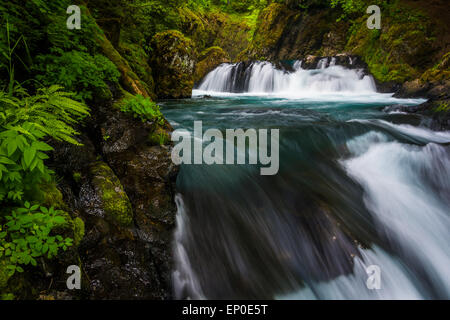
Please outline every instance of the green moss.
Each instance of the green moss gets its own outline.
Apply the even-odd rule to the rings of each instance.
[[[38,198],[41,204],[47,207],[54,207],[60,209],[65,209],[67,206],[64,201],[61,191],[57,187],[56,182],[52,181],[53,182],[43,183],[38,186],[39,190],[39,194]]]
[[[178,29],[183,31],[183,33],[187,36],[194,42],[196,47],[201,49],[205,47],[208,40],[208,36],[211,31],[209,29],[205,22],[198,15],[188,8],[184,7],[185,8],[178,8],[179,19],[178,23]]]
[[[82,176],[80,172],[74,172],[72,176],[74,181],[77,183],[81,183],[80,182],[82,178]]]
[[[148,140],[151,145],[164,145],[168,144],[171,140],[170,141],[170,137],[166,130],[158,126],[157,129],[152,132],[149,136]]]
[[[371,30],[366,27],[366,17],[361,17],[354,21],[348,32],[348,41],[346,46],[346,50],[354,54],[361,56],[368,65],[369,71],[373,74],[375,78],[382,82],[391,81],[402,82],[412,80],[420,76],[426,69],[428,63],[432,60],[431,55],[433,48],[433,29],[428,19],[419,12],[415,11],[396,2],[389,6],[383,7],[382,14],[382,30]]]
[[[434,112],[441,113],[449,113],[450,111],[450,103],[447,101],[437,101],[435,102],[435,106],[433,109]]]
[[[118,50],[123,57],[127,60],[130,66],[136,75],[145,83],[147,91],[148,91],[152,99],[156,99],[156,96],[154,92],[155,88],[154,80],[152,74],[152,70],[148,63],[149,58],[142,46],[136,44],[126,43],[122,42]]]
[[[145,97],[151,97],[150,89],[146,83],[140,80],[138,76],[134,72],[130,66],[127,60],[123,58],[120,54],[102,32],[95,34],[95,38],[103,53],[117,68],[121,75],[120,81],[123,87],[130,92],[134,94],[139,94]]]
[[[194,82],[198,82],[211,71],[216,67],[222,63],[226,62],[230,62],[230,58],[221,47],[214,46],[205,50],[200,54],[199,58],[199,62],[197,63],[194,78]]]
[[[77,246],[79,245],[84,237],[85,233],[85,226],[84,222],[81,218],[77,217],[73,220],[73,221],[74,245]]]
[[[218,11],[213,11],[204,16],[207,23],[207,30],[210,30],[210,37],[212,40],[207,43],[205,47],[202,48],[217,46],[222,48],[233,62],[238,59],[238,55],[250,45],[254,29],[249,25],[249,21],[245,15],[228,15]]]
[[[15,297],[14,294],[10,293],[3,293],[5,294],[0,294],[0,300],[6,301],[10,300],[14,300]]]
[[[8,265],[5,260],[1,259],[0,260],[0,292],[2,292],[2,289],[6,288],[9,280],[10,278],[9,270],[6,269],[7,264]]]
[[[256,30],[253,36],[253,41],[249,51],[264,52],[275,47],[282,35],[290,18],[296,13],[292,11],[285,5],[277,3],[273,3],[263,10],[262,10],[258,18],[258,22],[256,26]],[[264,54],[259,58],[265,58]]]
[[[130,226],[133,220],[133,213],[130,201],[121,184],[120,181],[108,165],[103,162],[98,162],[91,167],[91,173],[93,176],[92,182],[100,196],[102,203],[102,208],[105,214],[105,219],[109,220],[122,226]]]
[[[450,79],[450,52],[447,52],[436,65],[429,69],[421,76],[421,80],[424,81],[436,82],[437,81],[443,81],[449,79]]]
[[[152,67],[155,72],[156,90],[157,96],[161,98],[183,98],[190,97],[194,83],[193,76],[197,54],[192,40],[184,36],[181,32],[174,30],[171,30],[159,33],[154,36],[151,42],[152,53],[151,60]]]

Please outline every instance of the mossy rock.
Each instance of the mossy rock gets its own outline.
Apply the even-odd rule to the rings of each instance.
[[[382,19],[381,30],[371,30],[366,27],[366,17],[360,17],[354,21],[348,32],[348,41],[345,49],[353,54],[361,56],[368,65],[370,71],[376,79],[382,82],[387,82],[391,81],[400,82],[410,81],[416,79],[428,68],[432,62],[434,53],[437,47],[436,40],[434,36],[434,28],[430,20],[419,12],[405,6],[400,3],[395,3],[382,11]]]
[[[212,32],[205,23],[200,16],[188,8],[184,7],[185,8],[178,8],[178,19],[179,17],[178,25],[178,29],[182,31],[184,35],[188,36],[194,43],[196,48],[200,50],[205,47],[211,32]]]
[[[3,289],[7,287],[8,281],[11,277],[9,274],[9,270],[5,268],[7,267],[7,265],[6,261],[4,259],[0,259],[0,291],[1,293]]]
[[[152,49],[152,55],[150,59],[155,76],[156,89],[156,93],[159,98],[186,98],[191,97],[192,91],[194,84],[194,72],[196,60],[196,51],[193,42],[188,38],[184,36],[181,32],[174,30],[170,30],[165,32],[157,33],[153,38],[150,45]]]
[[[84,236],[84,221],[77,217],[73,219],[69,213],[67,212],[69,209],[63,199],[63,196],[61,192],[58,188],[55,182],[50,182],[48,183],[42,183],[39,187],[41,194],[41,199],[40,201],[43,206],[49,207],[53,207],[57,209],[63,210],[63,215],[65,219],[66,223],[63,225],[56,226],[54,231],[74,239],[74,244],[76,248],[79,244]],[[74,175],[74,179],[81,179],[81,174],[76,172]]]
[[[40,203],[44,206],[49,207],[53,207],[59,209],[67,209],[67,206],[63,199],[63,196],[61,192],[58,188],[56,182],[52,181],[52,182],[43,183],[39,185],[39,197]]]
[[[249,48],[250,54],[254,59],[257,55],[260,58],[268,57],[270,51],[274,50],[280,40],[282,35],[285,30],[289,20],[295,13],[286,6],[279,3],[273,3],[261,11],[253,38],[251,48]]]
[[[77,217],[74,219],[73,220],[73,228],[74,238],[73,236],[74,244],[77,248],[78,247],[84,237],[85,233],[85,226],[84,222],[81,218]]]
[[[130,201],[121,184],[120,181],[111,169],[106,163],[99,161],[91,167],[90,172],[92,175],[92,184],[99,195],[102,205],[102,209],[105,215],[105,219],[120,226],[131,226],[133,219],[133,210]]]
[[[303,9],[293,9],[284,4],[278,3],[273,3],[260,12],[257,22],[252,43],[247,50],[241,53],[240,58],[254,60],[270,60],[274,61],[302,59],[308,55],[322,55],[325,53],[335,53],[340,51],[345,42],[345,24],[336,26],[336,19],[332,10],[325,8],[322,10],[307,11]]]
[[[202,52],[199,57],[199,61],[196,66],[195,74],[194,79],[195,83],[197,83],[203,79],[206,75],[219,65],[223,63],[230,62],[230,59],[227,53],[220,47],[215,46],[207,49]]]
[[[238,60],[238,55],[250,45],[253,32],[252,28],[246,20],[238,16],[228,15],[217,11],[213,11],[205,14],[203,18],[206,22],[206,29],[208,33],[209,40],[202,49],[215,46],[223,49],[232,61]]]
[[[436,65],[424,72],[424,73],[421,77],[422,82],[423,81],[432,82],[439,82],[444,81],[450,79],[450,52],[447,52]]]

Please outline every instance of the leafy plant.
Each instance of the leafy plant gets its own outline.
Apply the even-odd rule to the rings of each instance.
[[[4,91],[0,92],[0,243],[0,257],[6,269],[8,275],[12,276],[15,272],[23,272],[22,266],[30,264],[36,266],[38,257],[44,256],[51,258],[57,254],[60,247],[64,250],[73,244],[71,238],[64,238],[60,235],[51,233],[54,228],[66,222],[62,211],[44,207],[38,204],[30,205],[31,201],[38,199],[40,195],[39,186],[42,182],[51,180],[52,172],[43,161],[49,158],[46,152],[53,150],[46,140],[50,138],[75,144],[79,144],[74,138],[77,132],[73,127],[79,120],[89,115],[87,106],[72,99],[72,94],[60,91],[61,87],[57,86],[38,90],[36,94],[30,95],[21,86],[14,86],[12,94]]]
[[[165,132],[160,132],[158,135],[159,140],[159,144],[162,145],[164,145],[166,142],[167,138],[167,134],[163,133]]]
[[[338,7],[342,8],[343,13],[338,20],[346,19],[353,15],[357,13],[361,15],[362,14],[364,14],[367,7],[367,1],[363,0],[331,0],[331,7],[334,8]]]
[[[25,69],[29,69],[27,65],[20,56],[21,55],[16,54],[16,50],[21,42],[26,50],[28,56],[28,60],[31,60],[30,55],[27,44],[23,35],[19,36],[17,40],[12,40],[10,30],[11,26],[7,20],[5,34],[3,35],[6,40],[7,41],[0,41],[0,51],[3,55],[0,55],[0,70],[5,69],[8,76],[7,89],[8,94],[11,95],[13,94],[14,87],[16,83],[15,78],[15,66],[14,61],[15,59],[19,60]],[[1,42],[5,42],[3,49],[1,43]]]
[[[111,95],[108,84],[117,84],[120,77],[120,73],[112,62],[104,56],[99,54],[93,56],[86,52],[74,51],[69,52],[65,52],[58,56],[48,55],[42,55],[37,57],[38,64],[37,69],[39,73],[36,77],[38,81],[47,86],[58,84],[64,87],[67,91],[78,92],[74,97],[79,100],[92,100],[95,96],[99,96],[103,98],[109,98]]]
[[[127,113],[131,113],[136,118],[140,118],[143,122],[147,121],[151,121],[155,122],[160,125],[164,125],[164,117],[160,111],[159,106],[148,98],[146,98],[141,95],[137,95],[133,97],[128,99],[127,99],[122,103],[121,107],[121,111]]]
[[[10,96],[4,92],[0,92],[0,127],[9,130],[14,130],[29,137],[31,133],[22,127],[28,123],[45,136],[49,136],[60,141],[65,141],[74,144],[79,144],[72,138],[79,133],[72,126],[85,117],[89,115],[88,109],[86,105],[72,99],[74,94],[61,91],[62,86],[53,85],[52,87],[39,89],[36,95],[30,95],[23,89],[18,87],[15,92],[15,96]]]
[[[7,261],[6,267],[10,277],[16,272],[24,272],[21,266],[31,264],[33,267],[37,265],[37,258],[45,256],[50,259],[58,254],[61,247],[64,251],[73,244],[73,240],[69,238],[64,238],[60,235],[54,235],[51,233],[54,228],[65,224],[66,220],[63,215],[63,211],[37,205],[32,205],[26,200],[23,208],[19,208],[12,211],[11,214],[5,217],[7,222],[0,228],[0,258],[5,258]]]

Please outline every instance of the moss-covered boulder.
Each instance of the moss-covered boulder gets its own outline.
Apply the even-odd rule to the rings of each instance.
[[[102,216],[106,220],[116,225],[126,227],[131,225],[133,220],[133,213],[131,203],[118,178],[106,163],[99,161],[90,168],[91,180],[92,192],[86,195],[91,197],[92,202],[88,204],[87,209],[93,214]]]
[[[186,98],[191,97],[192,91],[194,84],[194,74],[196,59],[196,51],[193,42],[179,31],[171,30],[165,32],[157,33],[153,38],[150,45],[152,50],[152,54],[150,58],[150,62],[155,76],[155,81],[156,93],[159,98]]]
[[[219,65],[223,63],[230,62],[230,59],[228,55],[222,48],[215,46],[216,47],[211,47],[205,50],[201,53],[199,57],[199,61],[196,66],[194,78],[195,83],[199,82],[211,71]]]

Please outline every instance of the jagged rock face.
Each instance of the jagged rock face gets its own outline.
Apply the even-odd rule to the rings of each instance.
[[[172,30],[156,34],[151,41],[152,55],[150,58],[150,62],[154,75],[156,87],[155,87],[157,98],[186,98],[191,97],[192,91],[194,84],[194,74],[196,59],[196,51],[193,42],[178,31]]]
[[[297,59],[311,54],[320,55],[320,51],[325,39],[327,43],[334,46],[333,50],[329,48],[325,54],[335,54],[342,51],[344,43],[342,33],[346,31],[339,23],[337,28],[331,21],[335,22],[336,18],[330,9],[309,10],[309,12],[291,9],[287,6],[277,3],[273,3],[262,11],[258,19],[258,23],[254,36],[253,42],[244,55],[249,59],[278,60],[286,60]]]
[[[176,209],[173,199],[177,169],[170,160],[171,146],[152,145],[149,140],[155,124],[134,119],[111,106],[100,106],[95,109],[91,120],[80,140],[84,145],[80,147],[63,145],[57,146],[53,159],[53,166],[60,176],[64,177],[60,187],[69,206],[73,208],[85,223],[84,235],[77,250],[80,259],[83,272],[81,292],[74,293],[74,298],[109,299],[168,299],[171,295],[170,275],[171,269],[171,238],[174,225]],[[170,126],[166,125],[163,129],[170,132]]]

